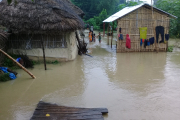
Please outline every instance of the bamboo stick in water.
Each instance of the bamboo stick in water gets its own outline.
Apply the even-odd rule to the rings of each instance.
[[[1,52],[14,62],[26,72],[34,79],[37,78],[35,76],[24,67],[14,59],[5,52],[4,51],[0,49],[0,53]]]

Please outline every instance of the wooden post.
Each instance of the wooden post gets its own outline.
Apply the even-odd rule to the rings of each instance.
[[[35,76],[24,67],[14,59],[2,50],[0,48],[0,52],[1,52],[14,62],[21,68],[26,72],[34,79],[37,78]]]
[[[151,0],[151,3],[152,7],[151,5],[152,13],[152,24],[154,35],[155,47],[157,53],[158,51],[158,47],[157,49],[158,45],[156,38],[156,33],[155,26],[156,24],[154,23],[156,23],[154,18],[153,7],[153,0]]]
[[[114,23],[113,21],[112,33],[111,44],[111,49],[112,47],[112,46],[113,34]]]
[[[108,22],[108,27],[107,40],[107,45],[109,45],[109,27],[110,27]]]
[[[103,38],[105,35],[105,21],[103,24]]]
[[[44,46],[42,38],[42,35],[41,37],[41,42],[43,53],[44,66],[45,70],[47,70],[46,66],[46,62],[45,55]]]

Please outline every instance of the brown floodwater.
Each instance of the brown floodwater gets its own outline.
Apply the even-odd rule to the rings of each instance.
[[[26,120],[30,119],[37,104],[40,100],[61,105],[79,107],[106,107],[109,111],[108,115],[104,116],[105,120],[180,120],[180,49],[174,49],[174,52],[170,53],[156,53],[152,52],[134,53],[120,53],[116,54],[114,45],[112,49],[106,45],[106,39],[105,37],[100,45],[97,39],[95,43],[89,43],[89,54],[94,57],[84,56],[79,56],[73,61],[66,62],[55,65],[47,65],[48,70],[46,72],[43,65],[36,65],[35,68],[30,70],[37,78],[32,80],[29,75],[22,70],[17,70],[18,74],[18,78],[15,80],[0,83],[0,120]],[[115,41],[112,42],[115,44]]]

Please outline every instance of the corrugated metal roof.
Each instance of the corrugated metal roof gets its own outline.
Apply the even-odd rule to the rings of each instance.
[[[143,6],[151,7],[151,5],[144,3],[142,4],[130,7],[127,7],[114,14],[102,22],[112,22],[130,13],[142,7]],[[162,10],[155,7],[152,7],[155,9],[168,15],[174,18],[178,18],[177,17],[173,15]]]

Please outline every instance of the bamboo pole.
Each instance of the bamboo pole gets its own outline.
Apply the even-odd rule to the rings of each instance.
[[[111,44],[111,49],[112,47],[113,34],[114,23],[113,21],[112,31]]]
[[[46,66],[46,62],[45,55],[44,46],[42,38],[42,35],[41,37],[41,42],[43,53],[44,66],[45,70],[47,70]]]
[[[107,41],[107,45],[109,45],[109,31],[110,27],[109,29],[110,26],[108,22],[108,29],[107,38],[108,36]]]
[[[34,79],[37,78],[35,76],[24,67],[14,59],[5,52],[4,51],[0,49],[0,53],[1,52],[14,62],[21,68],[26,72]]]
[[[155,22],[153,10],[153,0],[151,0],[151,5],[152,13],[152,17],[153,23],[152,24],[154,35],[155,47],[157,53],[158,51],[158,47],[157,49],[158,44],[156,38],[155,24]]]

